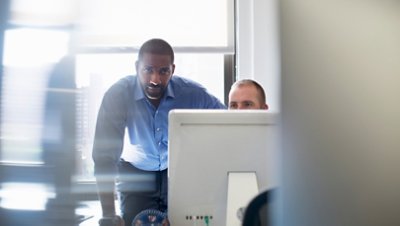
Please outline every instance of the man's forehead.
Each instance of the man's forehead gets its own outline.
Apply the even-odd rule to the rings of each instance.
[[[257,91],[255,87],[251,86],[250,86],[244,85],[246,86],[240,86],[236,87],[233,91],[234,94],[236,94],[240,96],[257,96]]]
[[[163,65],[151,64],[141,63],[141,67],[151,68],[156,69],[169,69],[173,66],[172,65],[168,64],[167,65]]]
[[[241,99],[239,100],[233,101],[231,102],[240,103],[255,103],[255,101],[250,99]]]
[[[172,63],[172,59],[170,55],[166,54],[162,54],[148,53],[144,53],[141,59],[140,60],[144,62],[149,61],[161,61],[165,62]]]

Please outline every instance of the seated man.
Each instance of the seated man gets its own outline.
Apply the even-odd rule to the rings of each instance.
[[[255,81],[250,79],[243,79],[235,82],[232,86],[229,95],[229,109],[263,109],[267,110],[268,106],[266,103],[266,97],[265,92],[261,85]],[[272,190],[270,191],[264,191],[258,194],[249,204],[245,209],[244,218],[242,222],[242,226],[258,226],[269,225],[270,220],[269,214],[271,201],[272,197],[271,196]]]
[[[228,104],[229,109],[263,109],[267,110],[268,106],[266,103],[266,96],[264,90],[260,84],[253,80],[249,79],[244,79],[235,82],[232,86],[229,95],[229,106]]]

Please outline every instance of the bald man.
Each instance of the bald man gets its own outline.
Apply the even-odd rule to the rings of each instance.
[[[261,85],[255,81],[250,79],[244,79],[235,82],[232,86],[229,95],[229,109],[263,109],[267,110],[268,106],[266,103],[266,97],[265,92]]]

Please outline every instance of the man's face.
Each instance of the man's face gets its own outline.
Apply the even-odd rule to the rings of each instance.
[[[136,62],[136,70],[140,80],[141,85],[147,98],[154,100],[158,100],[162,97],[171,78],[174,72],[175,66],[172,62],[171,56],[167,55],[161,55],[148,53],[144,53],[143,58],[139,61]]]
[[[261,102],[259,95],[256,88],[252,85],[238,85],[240,86],[236,86],[230,91],[229,96],[229,109],[266,109],[268,108],[266,104]]]

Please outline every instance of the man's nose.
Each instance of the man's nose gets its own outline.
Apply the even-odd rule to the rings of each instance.
[[[161,81],[160,77],[159,72],[155,71],[151,74],[150,79],[150,83],[157,85],[161,83]]]

